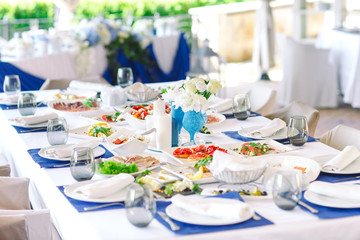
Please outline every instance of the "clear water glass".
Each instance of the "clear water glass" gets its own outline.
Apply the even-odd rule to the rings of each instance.
[[[298,116],[292,116],[290,119],[287,131],[287,135],[291,144],[295,146],[300,146],[304,145],[307,141],[308,137],[308,126],[306,117],[297,115]]]
[[[131,68],[119,68],[117,74],[117,85],[122,86],[120,87],[125,87],[129,86],[133,84],[133,73]]]
[[[71,158],[70,163],[70,168],[71,174],[75,180],[80,181],[90,180],[93,176],[95,172],[96,163],[94,157],[93,151],[91,148],[87,147],[79,147],[73,149]]]
[[[245,120],[249,117],[250,113],[250,106],[251,108],[249,96],[245,93],[241,93],[243,94],[238,94],[233,97],[233,108],[232,106],[233,113],[235,118],[239,120]]]
[[[18,99],[18,107],[19,113],[23,116],[34,115],[36,111],[37,103],[36,99],[36,95],[32,93],[21,93]]]
[[[127,190],[127,194],[125,204],[127,219],[135,226],[140,227],[144,227],[148,226],[154,217],[156,212],[156,202],[154,199],[152,188],[149,184],[141,185],[134,183],[129,186]]]
[[[47,138],[50,145],[61,145],[66,143],[68,139],[68,129],[67,122],[65,118],[59,117],[61,118],[52,119],[48,120],[47,129]]]
[[[273,198],[274,203],[280,208],[286,210],[290,210],[294,208],[297,204],[301,198],[301,175],[300,171],[292,170],[279,170],[274,177],[272,190]]]
[[[6,75],[4,79],[3,88],[4,93],[7,95],[15,95],[20,93],[21,89],[20,79],[18,75]]]

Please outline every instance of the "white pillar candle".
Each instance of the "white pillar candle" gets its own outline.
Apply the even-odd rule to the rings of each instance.
[[[161,115],[155,116],[156,139],[156,145],[158,149],[161,149],[170,148],[172,143],[172,119],[170,115],[171,114],[163,114]]]
[[[153,109],[154,107],[153,112],[154,116],[158,116],[159,115],[165,114],[165,102],[159,98],[155,102],[154,100]]]

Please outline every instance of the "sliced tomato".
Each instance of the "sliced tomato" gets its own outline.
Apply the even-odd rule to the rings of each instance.
[[[207,149],[205,145],[199,145],[199,146],[192,148],[192,149],[194,153],[201,152],[205,152]]]
[[[189,148],[178,148],[174,150],[173,155],[189,155],[193,153],[193,151]]]
[[[114,141],[112,142],[115,144],[121,144],[123,142],[118,138]]]
[[[205,153],[201,152],[197,152],[199,153],[195,153],[189,156],[188,159],[188,160],[192,160],[196,161],[207,158],[209,155]]]

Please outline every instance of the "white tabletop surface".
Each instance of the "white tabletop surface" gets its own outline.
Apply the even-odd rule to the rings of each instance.
[[[71,176],[69,168],[41,169],[32,159],[26,150],[34,148],[39,148],[49,146],[46,136],[46,132],[18,134],[8,123],[7,119],[19,116],[18,110],[0,111],[0,118],[2,133],[0,139],[2,150],[9,160],[12,166],[12,176],[22,176],[31,178],[30,189],[30,197],[34,208],[50,208],[54,223],[63,239],[170,239],[174,238],[197,239],[217,239],[221,238],[232,239],[342,239],[356,239],[360,234],[358,224],[360,217],[355,217],[327,220],[318,220],[316,216],[297,207],[291,211],[281,210],[275,205],[270,197],[245,197],[245,201],[251,205],[257,212],[275,223],[274,225],[244,229],[192,235],[178,236],[171,232],[156,220],[152,221],[147,228],[138,228],[130,224],[126,217],[124,209],[109,210],[78,213],[55,186],[68,185],[76,182]],[[310,157],[332,154],[336,154],[338,151],[319,142],[311,142],[304,145],[302,149],[288,153],[288,155]],[[266,123],[268,119],[261,117],[251,117],[244,121],[239,121],[235,119],[230,119],[213,129],[218,131],[235,130],[245,127]],[[70,129],[91,124],[85,119],[74,116],[65,116]],[[216,143],[229,143],[238,141],[221,134],[211,140]],[[51,90],[38,93],[51,97],[57,90]],[[80,139],[69,137],[68,143],[75,143],[81,141]],[[51,110],[46,107],[36,109],[38,113]],[[207,188],[203,184],[201,188]],[[94,179],[99,178],[96,174]]]

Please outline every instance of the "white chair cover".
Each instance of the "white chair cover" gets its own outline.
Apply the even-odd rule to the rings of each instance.
[[[276,90],[270,87],[259,85],[256,86],[251,88],[247,93],[249,97],[251,106],[251,110],[260,114],[265,115],[270,113],[273,112],[274,107],[276,100]]]
[[[17,210],[26,210],[30,209],[30,204],[28,190],[29,183],[29,179],[27,178],[0,177],[0,209]]]
[[[348,126],[342,125],[340,124],[334,128],[324,134],[320,137],[320,142],[342,151],[345,147],[349,145],[353,145],[360,149],[360,130]]]
[[[28,237],[26,221],[26,216],[23,214],[20,214],[16,215],[0,215],[0,239],[3,240],[25,240],[29,239]]]
[[[11,170],[7,160],[5,156],[0,151],[0,176],[5,176],[9,177],[10,175]]]
[[[40,210],[0,210],[0,217],[5,216],[25,216],[26,223],[29,240],[50,240],[52,235],[52,228],[50,215],[50,211],[47,209],[42,209]],[[2,239],[1,236],[0,239]]]
[[[279,93],[279,105],[284,106],[295,100],[301,101],[313,107],[337,107],[338,103],[338,89],[336,67],[328,61],[329,50],[321,49],[317,49],[312,43],[306,42],[301,42],[293,39],[282,34],[278,34],[279,44],[282,59],[283,75],[283,79],[281,82]]]

